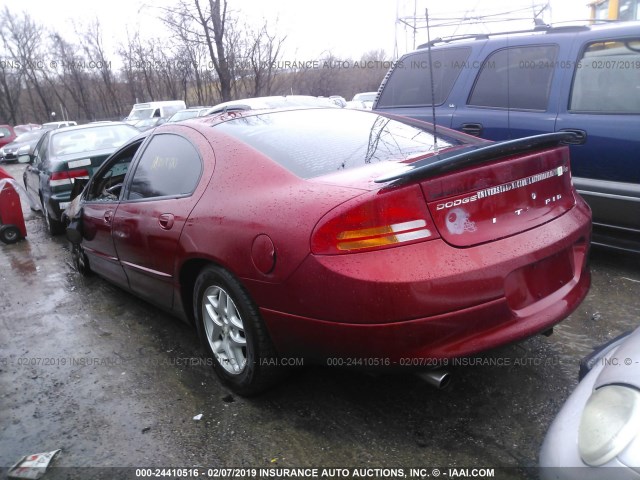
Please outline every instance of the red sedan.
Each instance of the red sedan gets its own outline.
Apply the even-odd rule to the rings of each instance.
[[[573,311],[586,295],[591,281],[586,261],[590,237],[590,210],[572,186],[566,132],[499,143],[487,142],[439,127],[435,136],[431,124],[364,111],[337,109],[298,109],[229,113],[160,127],[133,140],[108,159],[74,203],[81,213],[71,215],[75,229],[69,232],[79,270],[93,272],[195,324],[219,376],[239,393],[250,394],[268,387],[281,372],[279,358],[298,356],[321,361],[338,358],[354,365],[427,365],[436,359],[465,356],[546,331]]]

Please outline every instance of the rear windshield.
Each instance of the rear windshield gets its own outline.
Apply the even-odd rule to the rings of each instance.
[[[114,150],[139,133],[135,128],[128,125],[107,125],[88,128],[83,128],[61,131],[57,131],[52,134],[51,149],[51,155],[56,156],[87,152],[105,149],[110,149]]]
[[[238,118],[219,124],[215,127],[255,148],[299,177],[306,179],[379,162],[402,161],[428,154],[434,151],[434,138],[431,132],[372,112],[344,109],[315,109],[276,112]],[[437,145],[439,149],[464,144],[460,139],[438,135]]]

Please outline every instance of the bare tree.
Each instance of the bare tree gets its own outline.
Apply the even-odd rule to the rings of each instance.
[[[279,37],[275,34],[269,32],[266,21],[261,28],[253,33],[250,39],[249,48],[247,54],[247,59],[250,64],[253,82],[253,87],[252,96],[271,95],[277,71],[277,63],[280,58],[286,37]]]
[[[56,30],[49,33],[40,27],[26,14],[15,14],[4,6],[0,12],[0,116],[8,121],[48,119],[51,109],[59,106],[80,121],[102,118],[118,118],[133,103],[157,100],[181,98],[190,103],[205,105],[242,97],[281,94],[304,94],[322,96],[340,94],[348,98],[358,91],[376,90],[388,67],[385,52],[375,51],[365,53],[360,60],[344,60],[327,51],[318,61],[285,67],[282,57],[286,37],[279,36],[276,29],[266,23],[256,27],[241,24],[238,16],[228,10],[228,0],[179,0],[173,7],[163,8],[163,20],[175,35],[168,43],[165,39],[143,38],[137,33],[129,35],[118,48],[122,66],[117,70],[112,70],[103,41],[101,25],[97,19],[87,26],[75,29],[75,38]]]
[[[10,121],[15,125],[18,121],[18,109],[22,87],[22,72],[19,63],[10,57],[3,55],[0,59],[0,122],[3,123]],[[4,34],[5,12],[3,11],[0,17],[0,40],[3,53],[5,48],[4,43]]]
[[[93,110],[89,90],[88,79],[83,67],[83,62],[81,58],[76,55],[76,47],[65,40],[57,32],[51,35],[53,50],[58,59],[56,64],[60,67],[61,72],[56,80],[61,84],[70,97],[79,108],[85,118],[92,118],[93,114]],[[66,103],[59,93],[52,81],[50,81],[54,91],[58,93],[58,99],[63,106]]]
[[[43,43],[42,30],[31,18],[26,12],[19,15],[12,13],[6,5],[1,14],[1,27],[0,33],[4,49],[13,60],[20,64],[20,70],[25,79],[35,91],[45,112],[45,119],[51,110],[51,100],[46,93],[42,82],[42,78],[45,66],[44,57],[40,48]]]
[[[107,57],[103,43],[101,24],[97,17],[85,30],[81,35],[83,49],[86,55],[93,63],[94,67],[99,73],[103,87],[98,89],[98,93],[105,115],[109,117],[114,116],[118,116],[122,114],[122,106],[120,102],[114,85],[115,81],[111,68],[111,63]]]

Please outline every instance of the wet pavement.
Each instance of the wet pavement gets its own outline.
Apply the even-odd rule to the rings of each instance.
[[[331,367],[306,366],[296,371],[275,389],[251,400],[236,396],[220,384],[200,349],[195,330],[97,277],[83,278],[73,269],[65,237],[49,238],[45,231],[44,218],[23,203],[29,237],[14,245],[0,245],[0,468],[10,466],[23,455],[62,449],[53,464],[57,467],[223,467],[246,468],[332,467],[509,468],[494,478],[534,478],[538,452],[548,426],[577,381],[578,361],[596,346],[640,324],[640,259],[600,250],[591,253],[593,284],[587,300],[547,338],[540,336],[490,353],[451,368],[453,384],[443,392],[435,389],[416,376],[406,373],[360,372]],[[61,468],[46,473],[46,478],[79,478]],[[20,181],[23,166],[12,165],[5,168]],[[92,479],[91,469],[81,475]]]

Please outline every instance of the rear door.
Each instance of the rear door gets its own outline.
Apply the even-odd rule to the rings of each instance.
[[[556,130],[575,130],[585,134],[585,143],[571,147],[571,161],[575,186],[592,207],[594,224],[618,226],[640,231],[640,152],[638,140],[640,129],[640,35],[637,30],[635,35],[604,36],[607,32],[599,32],[599,37],[594,37],[575,46],[573,54],[579,66],[563,86],[563,98],[568,99],[560,104]]]
[[[485,49],[481,65],[466,87],[467,94],[463,104],[458,105],[453,115],[451,127],[457,130],[491,140],[500,140],[513,139],[543,133],[553,132],[556,118],[556,107],[563,70],[556,67],[560,61],[560,46],[555,43],[544,42],[542,38],[536,44],[531,44],[531,38],[506,37],[491,42],[491,50]]]
[[[127,275],[131,290],[159,306],[167,308],[172,307],[174,286],[178,281],[174,276],[178,242],[183,228],[191,211],[204,191],[213,170],[213,151],[204,137],[191,129],[178,126],[153,135],[141,154],[127,183],[126,191],[113,220],[113,237],[119,261]]]
[[[32,192],[36,198],[39,198],[40,192],[40,178],[41,172],[44,168],[45,163],[48,157],[49,134],[46,134],[40,141],[37,146],[35,151],[34,158],[26,167],[24,175],[25,187]]]

